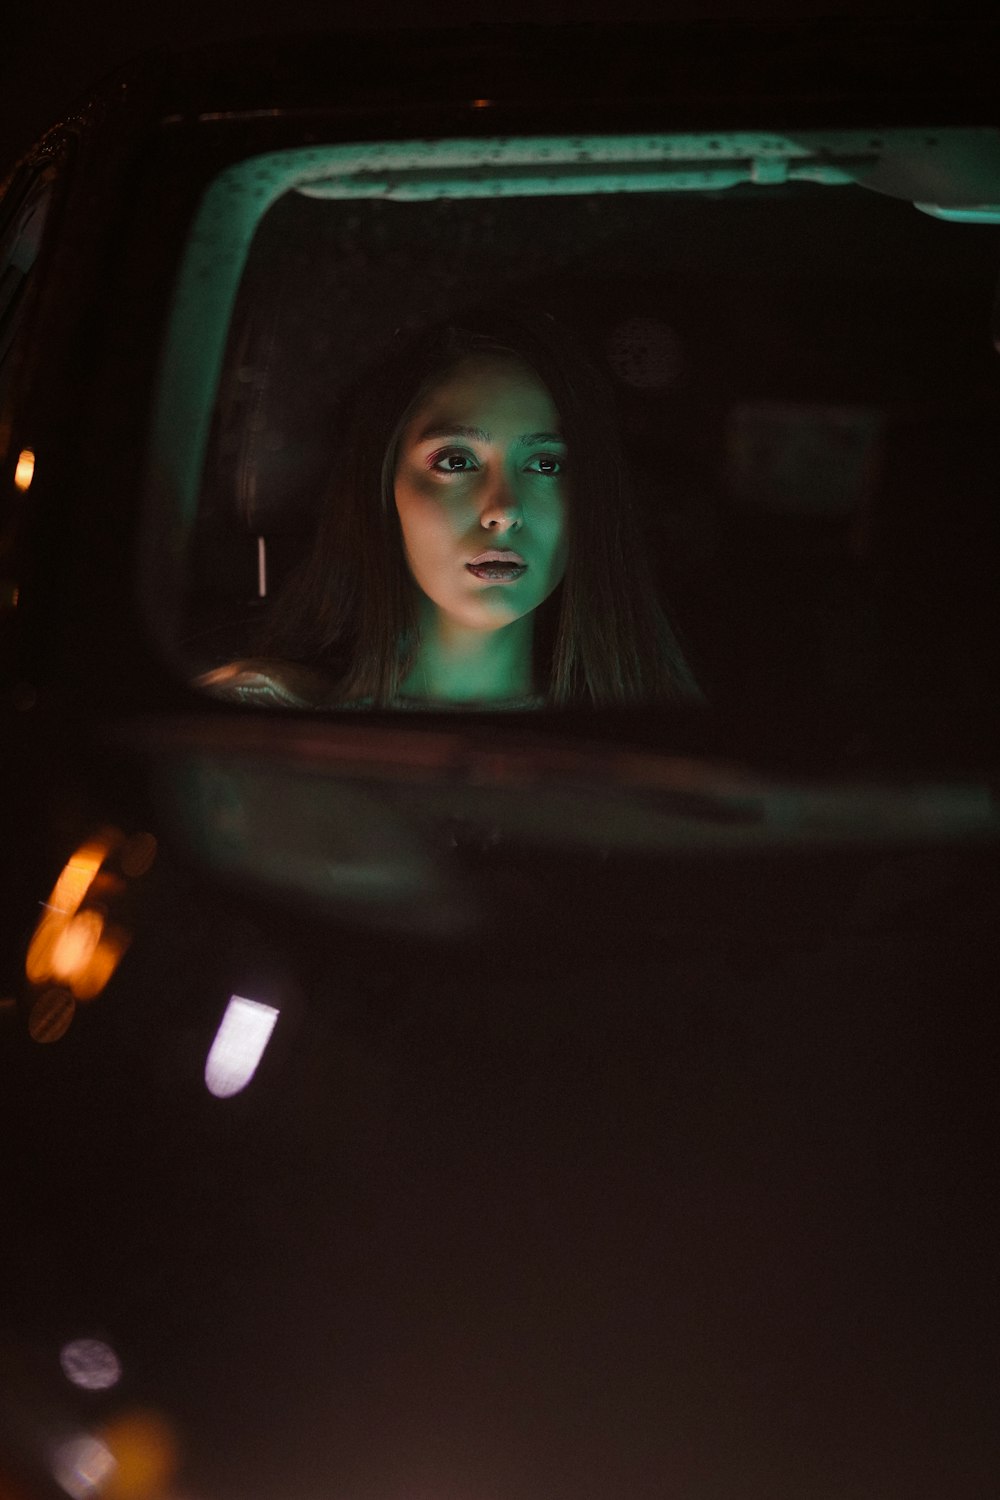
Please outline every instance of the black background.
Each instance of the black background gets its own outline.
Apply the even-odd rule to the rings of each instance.
[[[856,0],[692,0],[513,0],[498,5],[492,0],[368,0],[364,6],[336,0],[208,0],[196,5],[138,5],[129,0],[109,0],[88,5],[75,0],[20,1],[6,8],[0,27],[0,172],[4,172],[46,129],[55,124],[83,91],[139,54],[158,49],[172,50],[230,39],[335,32],[340,29],[403,27],[457,27],[476,23],[517,22],[700,20],[784,19],[807,22],[828,18],[850,21],[892,19],[918,25],[922,21],[983,17],[981,8],[949,6],[945,0],[885,0],[875,5]]]

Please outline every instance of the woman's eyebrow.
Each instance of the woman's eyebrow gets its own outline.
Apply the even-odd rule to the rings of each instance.
[[[462,437],[472,440],[487,443],[492,441],[491,435],[483,429],[452,423],[436,423],[424,429],[416,440],[421,443],[433,439],[451,437]],[[526,445],[541,442],[563,443],[563,439],[558,433],[546,432],[536,432],[520,435],[514,440],[517,444]]]
[[[490,435],[482,429],[454,423],[435,423],[424,429],[420,434],[417,441],[422,442],[435,438],[450,437],[463,437],[473,440],[485,442],[490,442]]]

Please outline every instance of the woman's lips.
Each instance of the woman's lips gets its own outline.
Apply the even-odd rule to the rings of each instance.
[[[512,582],[521,577],[527,569],[527,564],[518,565],[504,564],[494,562],[480,565],[466,564],[467,570],[478,578],[495,582]]]
[[[489,549],[479,554],[465,566],[477,578],[493,582],[514,582],[526,571],[527,564],[521,555],[511,549]]]

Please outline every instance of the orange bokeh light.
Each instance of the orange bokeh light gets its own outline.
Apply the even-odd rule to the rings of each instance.
[[[105,859],[122,843],[122,834],[110,829],[81,846],[68,861],[55,884],[29,946],[25,964],[27,979],[38,986],[54,979],[70,989],[77,999],[92,999],[105,987],[129,945],[129,936],[122,928],[108,927],[102,910],[79,909],[97,881],[103,893],[112,894],[122,885],[119,877],[100,875]]]
[[[22,492],[26,492],[32,483],[35,467],[35,454],[29,447],[20,451],[15,470],[14,483],[16,488]]]

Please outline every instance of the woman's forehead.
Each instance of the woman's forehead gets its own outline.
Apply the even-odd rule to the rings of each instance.
[[[559,419],[555,404],[546,386],[531,367],[513,355],[473,354],[464,357],[454,365],[421,397],[410,414],[405,430],[407,441],[419,441],[425,430],[437,433],[447,427],[475,429],[486,435],[506,436],[542,431],[558,435]]]

